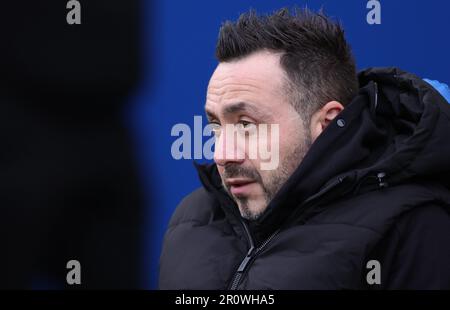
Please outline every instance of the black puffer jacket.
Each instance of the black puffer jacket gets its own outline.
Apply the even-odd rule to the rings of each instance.
[[[237,207],[221,186],[220,178],[215,165],[197,166],[204,187],[187,196],[178,207],[172,218],[165,236],[161,259],[159,284],[161,289],[288,289],[433,288],[450,288],[450,105],[430,86],[416,76],[394,68],[376,68],[359,73],[360,93],[336,118],[316,140],[298,168],[273,199],[264,214],[255,222],[247,223],[241,219]],[[366,268],[369,260],[378,260],[381,267],[381,284],[367,284],[367,274],[374,267]]]

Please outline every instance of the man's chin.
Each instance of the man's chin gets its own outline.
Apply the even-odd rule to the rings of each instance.
[[[263,213],[265,210],[267,206],[265,202],[263,201],[254,200],[246,199],[248,200],[242,199],[236,199],[240,212],[242,217],[248,220],[255,220],[259,218]]]

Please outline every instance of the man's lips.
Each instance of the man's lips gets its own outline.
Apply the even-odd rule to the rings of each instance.
[[[253,186],[255,185],[256,181],[252,179],[236,178],[225,179],[227,180],[225,182],[231,193],[236,196],[241,195],[248,195],[252,189]]]

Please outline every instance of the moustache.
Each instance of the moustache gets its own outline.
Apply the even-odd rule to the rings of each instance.
[[[248,178],[256,181],[257,182],[261,183],[262,180],[260,174],[254,169],[245,167],[240,165],[233,164],[229,164],[224,167],[223,178],[223,179],[234,178]]]

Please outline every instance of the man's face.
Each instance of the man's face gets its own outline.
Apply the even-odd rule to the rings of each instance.
[[[210,122],[216,129],[216,137],[214,159],[216,163],[225,189],[236,202],[243,217],[252,220],[259,217],[277,192],[301,162],[311,143],[311,136],[309,130],[304,130],[301,117],[290,103],[286,91],[286,75],[280,65],[280,55],[265,51],[261,51],[236,61],[219,64],[211,78],[208,88],[205,108]],[[277,165],[268,170],[262,169],[265,158],[261,155],[262,150],[277,150],[277,154],[270,154],[277,157]],[[260,139],[263,130],[261,124],[276,124],[267,126],[267,138]],[[237,135],[229,134],[233,128],[237,131]],[[255,155],[255,147],[259,148]],[[249,140],[257,143],[252,145]],[[278,132],[274,131],[278,126]]]

